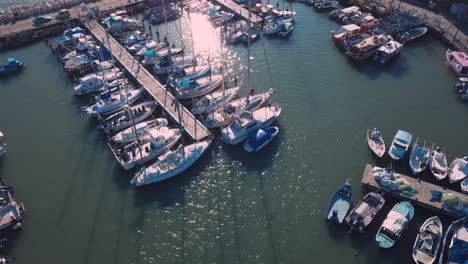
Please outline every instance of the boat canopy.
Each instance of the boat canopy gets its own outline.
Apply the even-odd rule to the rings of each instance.
[[[402,130],[398,130],[397,134],[395,135],[395,139],[401,143],[405,145],[409,144],[410,143],[412,139],[412,135],[409,133]]]
[[[403,215],[398,212],[392,210],[384,221],[382,225],[384,228],[395,234],[399,234],[403,229],[408,221]]]
[[[467,241],[453,237],[453,242],[448,260],[449,263],[467,263],[465,262],[468,258],[468,241]],[[463,227],[461,228],[465,228],[467,227]]]

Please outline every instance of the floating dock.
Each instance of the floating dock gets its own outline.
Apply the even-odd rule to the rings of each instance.
[[[389,188],[377,183],[373,176],[373,165],[367,164],[364,171],[361,183],[362,186],[373,191],[381,192],[395,198],[409,201],[416,205],[418,205],[432,210],[437,212],[459,218],[468,216],[467,210],[458,210],[442,202],[431,202],[432,195],[432,191],[455,194],[468,199],[467,195],[450,190],[444,188],[427,182],[421,181],[412,177],[400,174],[398,175],[408,182],[411,186],[417,190],[417,193],[411,196],[408,196],[399,191],[394,191]]]
[[[224,8],[230,11],[235,13],[237,15],[248,21],[249,17],[249,11],[243,7],[234,2],[230,0],[212,0],[216,3],[220,5]],[[257,15],[252,13],[251,12],[250,18],[251,22],[255,25],[257,25],[261,23],[263,19]]]
[[[136,60],[111,36],[104,29],[96,20],[90,20],[89,23],[85,23],[85,25],[93,36],[106,47],[110,50],[115,60],[116,60],[124,67],[128,74],[132,76],[165,110],[177,123],[181,124],[190,137],[195,140],[202,140],[210,135],[209,131],[201,122],[196,119],[192,113],[180,104],[177,104],[173,95],[160,83]],[[178,106],[180,113],[180,121],[177,107]]]

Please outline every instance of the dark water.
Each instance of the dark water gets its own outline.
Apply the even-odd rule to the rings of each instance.
[[[21,75],[0,80],[0,128],[7,136],[9,152],[0,162],[0,174],[8,184],[15,186],[17,199],[26,204],[27,214],[23,229],[15,234],[8,255],[16,258],[17,263],[316,263],[410,263],[412,247],[418,227],[433,212],[417,207],[416,214],[407,231],[395,247],[389,250],[380,250],[374,240],[378,227],[395,201],[390,200],[363,236],[347,234],[345,226],[326,228],[323,219],[324,210],[332,194],[348,177],[352,178],[355,204],[366,193],[358,186],[365,164],[375,162],[365,142],[365,128],[380,127],[389,142],[398,129],[404,129],[444,147],[450,158],[466,155],[467,106],[457,99],[451,86],[457,80],[444,63],[445,46],[430,38],[405,47],[400,58],[389,66],[379,66],[370,62],[359,65],[352,64],[332,44],[329,31],[338,26],[324,14],[318,14],[300,4],[293,4],[297,14],[295,30],[287,40],[263,38],[252,45],[252,84],[259,92],[274,86],[277,90],[273,100],[284,107],[279,123],[281,135],[260,153],[251,155],[244,152],[240,146],[231,147],[216,142],[208,153],[188,171],[171,180],[138,190],[127,184],[131,176],[119,168],[94,122],[78,109],[87,101],[73,97],[71,90],[73,84],[43,42],[0,54],[1,62],[11,55],[27,62]],[[238,46],[224,52],[236,71],[240,69],[244,79],[244,95],[246,91],[245,81],[246,47]],[[199,47],[210,54],[218,46],[209,41]],[[204,28],[193,32],[217,38]],[[407,171],[407,163],[393,163],[401,171]],[[210,37],[194,36],[196,46]],[[177,24],[170,22],[169,29]],[[386,160],[377,163],[388,165]]]

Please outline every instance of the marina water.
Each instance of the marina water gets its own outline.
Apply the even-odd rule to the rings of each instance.
[[[39,43],[0,54],[0,60],[4,63],[9,56],[25,61],[26,67],[21,74],[0,80],[0,129],[7,135],[8,154],[0,160],[0,174],[6,183],[15,186],[17,199],[26,205],[27,212],[23,229],[15,234],[8,253],[20,264],[33,263],[339,263],[410,263],[412,246],[420,224],[434,213],[416,206],[416,217],[395,247],[389,250],[380,250],[374,240],[378,227],[395,202],[391,198],[364,235],[348,235],[345,226],[325,227],[323,214],[331,195],[348,178],[352,179],[355,205],[365,193],[359,185],[365,163],[375,163],[365,141],[366,128],[378,127],[382,130],[388,143],[399,128],[444,148],[450,159],[467,155],[466,130],[466,105],[456,98],[452,85],[457,80],[446,65],[444,58],[446,47],[429,37],[405,47],[397,60],[385,67],[369,62],[353,64],[332,44],[329,31],[339,27],[333,20],[299,3],[293,3],[293,9],[297,11],[295,30],[286,40],[263,37],[252,45],[252,85],[259,93],[270,87],[278,89],[272,100],[283,106],[283,112],[278,123],[281,135],[258,154],[248,154],[239,146],[231,147],[216,141],[206,155],[188,171],[168,181],[139,189],[128,184],[132,174],[125,173],[116,162],[94,120],[79,110],[89,101],[72,95],[73,82],[44,43]],[[225,55],[242,75],[243,83],[242,94],[247,94],[245,65],[247,49],[242,45],[229,48]],[[407,162],[396,162],[392,166],[401,172],[409,173]],[[203,40],[200,28],[193,28],[194,45]],[[390,160],[376,161],[380,166],[390,166]],[[205,48],[214,49],[220,45],[211,41]],[[163,38],[164,25],[158,27]],[[169,22],[169,29],[179,22]],[[443,218],[446,229],[448,220]],[[169,35],[170,42],[176,37]]]

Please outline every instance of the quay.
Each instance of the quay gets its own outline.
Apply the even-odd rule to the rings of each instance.
[[[224,8],[232,12],[241,17],[245,20],[247,21],[249,18],[249,11],[244,8],[231,0],[214,0],[212,1],[220,5]],[[252,13],[251,12],[250,19],[252,24],[256,25],[260,25],[263,19],[257,15]]]
[[[413,188],[417,190],[417,193],[411,196],[408,196],[399,191],[395,191],[376,182],[373,176],[373,165],[367,164],[364,171],[361,182],[362,186],[373,191],[381,192],[395,198],[409,201],[416,205],[418,205],[432,210],[437,212],[458,218],[466,217],[468,215],[467,210],[458,210],[441,202],[432,202],[431,200],[433,191],[444,193],[448,193],[464,197],[468,202],[468,197],[467,195],[450,190],[444,188],[427,182],[421,181],[412,177],[400,174],[398,175],[408,182]]]
[[[90,20],[89,23],[84,23],[92,35],[100,42],[111,52],[113,57],[125,68],[126,72],[135,79],[165,110],[177,123],[181,124],[184,129],[193,140],[201,140],[209,136],[210,134],[209,130],[199,121],[195,117],[190,111],[176,101],[175,97],[160,83],[136,60],[112,37],[108,33],[96,20]]]

